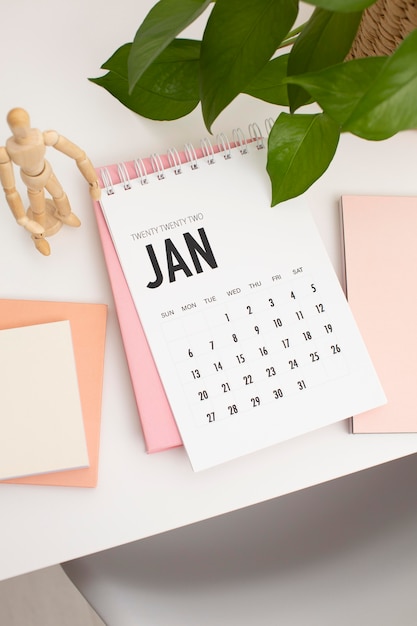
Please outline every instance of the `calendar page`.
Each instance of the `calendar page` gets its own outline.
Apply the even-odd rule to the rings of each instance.
[[[186,163],[177,175],[172,168],[150,177],[146,185],[138,179],[112,186],[110,194],[102,193],[101,205],[126,278],[190,461],[196,472],[346,418],[385,403],[385,396],[311,215],[302,197],[271,208],[270,187],[265,167],[266,152],[249,143],[247,155],[233,148],[228,158],[217,152],[213,163],[199,158],[197,169]]]

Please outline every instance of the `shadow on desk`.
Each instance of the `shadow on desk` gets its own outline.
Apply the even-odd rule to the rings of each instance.
[[[415,626],[417,620],[417,455],[409,457],[251,507],[65,564],[65,571],[109,626],[261,626],[275,624],[286,626]]]

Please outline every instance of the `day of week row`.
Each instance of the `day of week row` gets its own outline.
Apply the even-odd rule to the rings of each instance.
[[[218,298],[215,294],[211,296],[202,298],[200,302],[193,301],[186,303],[177,308],[177,311],[173,308],[161,312],[160,314],[163,319],[174,316],[176,313],[183,313],[187,311],[198,309],[201,306],[213,304],[218,302]],[[228,298],[235,296],[242,296],[242,290],[239,286],[224,292]],[[285,296],[290,300],[297,300],[297,291],[291,288]],[[275,297],[265,297],[265,302],[271,307],[275,307]],[[254,283],[248,283],[248,287],[252,289],[262,285],[261,281]],[[309,287],[312,294],[316,293],[317,289],[314,283],[311,283]],[[248,304],[245,308],[250,314],[252,311],[253,305]],[[278,294],[278,298],[281,302],[285,295],[281,292]]]

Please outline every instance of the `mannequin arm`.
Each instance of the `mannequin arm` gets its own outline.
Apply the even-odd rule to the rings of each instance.
[[[2,146],[0,149],[0,180],[9,206],[18,224],[22,226],[33,234],[41,234],[45,231],[41,225],[27,217],[22,201],[21,197],[15,187],[15,180],[13,170],[13,166],[6,149]]]
[[[52,130],[44,132],[44,140],[46,145],[53,147],[76,161],[77,166],[83,176],[90,186],[90,194],[94,200],[98,200],[101,194],[96,172],[91,162],[83,150],[69,140]]]

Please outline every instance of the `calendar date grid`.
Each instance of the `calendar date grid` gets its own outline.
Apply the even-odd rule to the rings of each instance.
[[[319,286],[312,279],[298,277],[273,288],[260,287],[248,294],[237,294],[227,300],[213,303],[208,308],[188,310],[178,317],[165,323],[165,335],[174,365],[178,373],[192,412],[200,424],[212,423],[269,405],[322,384],[347,373],[343,357],[343,348],[337,337],[337,330],[331,320],[331,313],[320,295]]]

